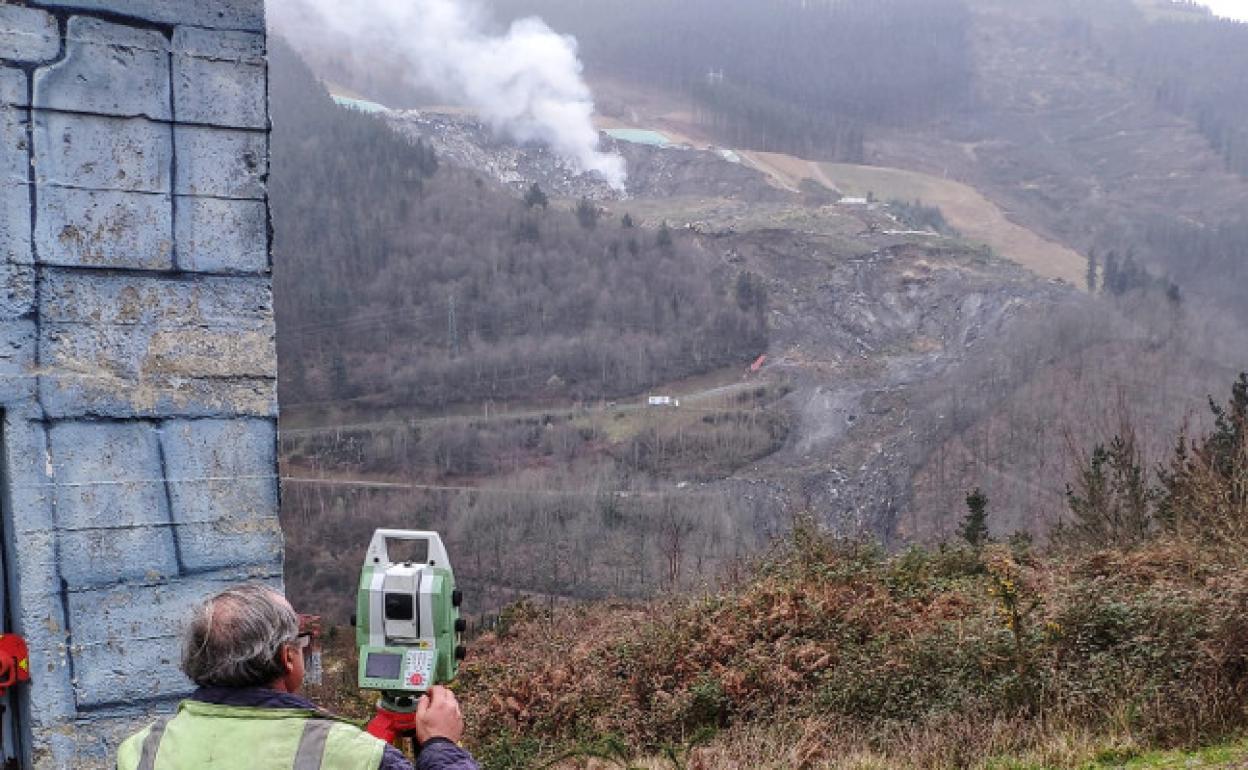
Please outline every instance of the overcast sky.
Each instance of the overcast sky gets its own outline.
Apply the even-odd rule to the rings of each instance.
[[[1215,14],[1244,21],[1248,21],[1248,0],[1203,0],[1203,3],[1211,8]]]

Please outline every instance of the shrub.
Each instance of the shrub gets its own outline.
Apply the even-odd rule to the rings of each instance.
[[[1063,730],[1112,734],[1129,745],[1171,745],[1202,741],[1248,726],[1248,590],[1242,548],[1211,549],[1160,538],[1128,549],[1042,555],[1004,545],[909,550],[889,557],[870,544],[847,542],[821,533],[808,521],[799,521],[791,534],[742,586],[717,594],[630,606],[592,607],[512,624],[509,635],[482,638],[464,672],[464,701],[487,715],[473,739],[485,742],[494,729],[568,748],[585,735],[617,734],[637,756],[654,754],[706,727],[735,733],[762,725],[821,724],[824,729],[802,739],[812,756],[867,750],[905,757],[909,746],[944,741],[924,766],[945,767],[988,756],[975,740],[1001,741],[998,731],[952,729],[965,722],[1014,726],[1011,749],[1037,748]],[[949,731],[943,738],[930,735],[933,724]]]

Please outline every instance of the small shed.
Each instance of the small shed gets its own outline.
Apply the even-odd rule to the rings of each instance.
[[[653,407],[679,407],[680,404],[679,399],[669,396],[652,396],[654,395],[648,397],[648,406]]]

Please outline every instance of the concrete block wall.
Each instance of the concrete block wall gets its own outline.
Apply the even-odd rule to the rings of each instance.
[[[276,471],[276,366],[269,249],[267,68],[263,0],[11,0],[0,5],[0,460],[3,474],[0,526],[4,580],[0,629],[22,632],[32,644],[33,682],[17,703],[25,765],[36,769],[110,767],[116,741],[159,713],[167,713],[190,688],[177,669],[179,625],[191,604],[233,582],[248,579],[279,582],[282,568]]]

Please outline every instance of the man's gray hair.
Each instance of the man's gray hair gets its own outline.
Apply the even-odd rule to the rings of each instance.
[[[185,634],[181,669],[190,679],[200,686],[241,687],[269,686],[286,672],[278,659],[282,644],[297,642],[299,619],[283,595],[268,587],[256,583],[231,587],[199,605],[194,612]]]

